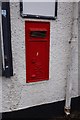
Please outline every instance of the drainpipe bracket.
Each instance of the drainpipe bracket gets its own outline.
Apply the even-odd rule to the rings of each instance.
[[[71,108],[69,107],[64,107],[64,111],[67,117],[68,116],[69,116],[71,112]]]

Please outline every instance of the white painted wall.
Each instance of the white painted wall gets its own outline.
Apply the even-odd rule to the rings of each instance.
[[[80,61],[79,63],[80,59],[80,46],[79,48],[80,44],[80,3],[79,1],[78,7],[78,11],[79,15],[77,16],[79,16],[78,21],[78,81],[79,79],[78,84],[78,91],[80,97]]]
[[[69,51],[69,44],[68,42],[71,38],[71,30],[73,25],[76,27],[73,27],[73,32],[74,34],[72,39],[75,40],[72,45],[73,45],[74,49],[74,53],[72,62],[71,79],[73,79],[73,84],[72,95],[73,97],[78,96],[78,35],[77,28],[78,30],[77,17],[75,16],[73,16],[74,10],[77,12],[77,9],[74,8],[78,5],[76,4],[78,3],[70,3],[66,2],[66,3],[59,2],[58,7],[58,16],[57,20],[53,21],[50,21],[50,31],[51,29],[50,36],[50,78],[48,81],[44,81],[35,83],[26,83],[26,79],[25,60],[25,20],[30,20],[28,19],[24,19],[20,17],[20,12],[19,3],[10,3],[11,15],[11,22],[12,44],[13,58],[14,72],[14,76],[9,79],[3,78],[2,83],[3,81],[3,111],[15,110],[20,109],[27,108],[33,106],[39,105],[47,103],[51,103],[57,101],[61,101],[61,100],[65,99],[65,94],[67,75],[67,70]]]

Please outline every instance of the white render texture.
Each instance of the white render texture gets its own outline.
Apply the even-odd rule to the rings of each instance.
[[[74,51],[72,57],[73,55],[72,62],[72,67],[70,71],[70,79],[71,77],[73,83],[71,84],[73,85],[72,90],[72,97],[74,97],[78,96],[78,30],[78,20],[77,22],[78,15],[74,16],[74,9],[76,13],[75,14],[78,12],[77,9],[75,9],[78,3],[60,2],[58,4],[58,15],[57,20],[53,21],[52,19],[50,22],[50,72],[49,70],[50,79],[47,81],[38,82],[32,83],[26,83],[26,74],[25,51],[25,21],[29,20],[31,21],[32,19],[26,19],[21,18],[20,13],[19,3],[17,2],[12,2],[14,3],[10,3],[11,21],[12,48],[13,56],[14,76],[9,79],[3,78],[2,83],[3,81],[3,111],[8,111],[26,108],[33,106],[60,101],[65,99],[66,82],[67,78],[68,67],[69,55],[69,40],[72,39],[72,47],[73,47],[72,51]],[[43,20],[38,20],[39,21],[45,21]],[[33,18],[34,21],[38,21],[36,20],[35,20]],[[50,20],[45,20],[47,21],[49,21]]]

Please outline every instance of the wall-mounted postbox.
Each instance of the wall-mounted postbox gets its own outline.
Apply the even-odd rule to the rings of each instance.
[[[49,80],[49,54],[50,38],[50,23],[48,22],[40,22],[36,21],[38,22],[32,21],[26,21],[25,24],[25,37],[26,43],[25,41],[26,45],[26,82],[34,82],[46,80]]]

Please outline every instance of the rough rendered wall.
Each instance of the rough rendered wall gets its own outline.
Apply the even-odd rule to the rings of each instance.
[[[72,46],[72,53],[71,51],[72,55],[71,53],[72,58],[72,62],[70,74],[71,74],[72,84],[73,88],[72,86],[72,96],[78,95],[78,3],[74,3],[73,9],[74,7],[73,14],[74,12],[73,19],[72,33],[73,38],[72,39],[72,43],[71,48]]]
[[[79,17],[78,20],[79,18],[78,23],[78,70],[79,68],[78,73],[78,89],[79,91],[78,92],[80,97],[80,3],[79,1],[78,8],[78,14],[79,12],[78,17]]]
[[[24,108],[28,108],[28,107],[42,104],[49,103],[62,100],[65,99],[65,93],[67,74],[67,67],[68,63],[69,47],[68,41],[71,39],[71,35],[73,19],[73,3],[59,3],[58,6],[58,16],[57,20],[53,21],[50,21],[50,31],[51,29],[50,36],[50,78],[48,81],[44,81],[35,83],[26,83],[26,79],[25,62],[25,20],[28,20],[20,17],[20,12],[19,3],[12,3],[10,4],[11,10],[11,23],[12,39],[12,43],[13,59],[14,71],[14,75],[11,79],[7,79],[3,78],[3,111],[13,110],[18,109]],[[73,74],[72,73],[73,85],[74,83],[73,89],[72,96],[76,96],[78,95],[77,88],[77,45],[77,36],[73,38],[76,38],[74,49],[74,56],[72,65],[73,65],[72,72]]]

